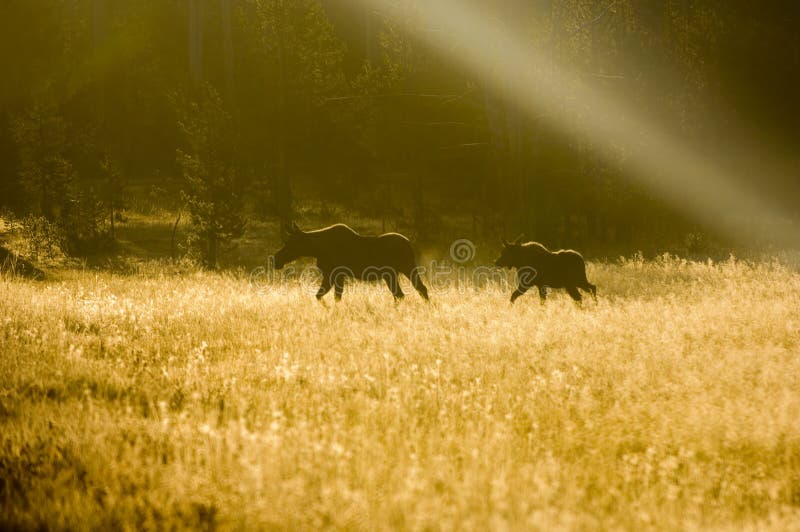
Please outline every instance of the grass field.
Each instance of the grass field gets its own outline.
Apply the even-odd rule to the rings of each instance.
[[[412,292],[397,306],[383,286],[348,286],[341,304],[324,306],[314,302],[315,285],[291,283],[255,289],[244,276],[201,273],[161,274],[156,266],[128,276],[70,270],[47,282],[0,281],[0,528],[108,528],[435,529],[753,528],[800,529],[800,273],[776,262],[707,264],[665,259],[589,265],[589,278],[599,286],[600,300],[577,307],[563,294],[555,294],[543,307],[532,294],[509,306],[509,290],[498,287],[436,289],[428,306]]]

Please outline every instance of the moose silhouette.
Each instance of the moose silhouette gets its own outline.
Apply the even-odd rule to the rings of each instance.
[[[512,303],[534,286],[538,287],[540,300],[543,304],[546,299],[547,288],[564,288],[573,300],[580,302],[582,298],[579,288],[590,293],[596,300],[596,286],[590,283],[587,279],[584,260],[580,253],[573,250],[550,251],[542,244],[535,242],[523,242],[524,237],[520,236],[514,242],[502,241],[503,247],[500,257],[496,260],[495,265],[499,267],[516,268],[519,280],[518,286],[511,296]]]
[[[409,239],[399,233],[388,233],[375,236],[367,236],[361,235],[345,224],[337,224],[321,229],[309,231],[303,231],[294,223],[284,230],[284,246],[274,254],[274,266],[280,270],[288,263],[302,257],[314,257],[322,275],[322,283],[315,297],[320,300],[334,287],[336,302],[341,299],[346,278],[367,281],[384,281],[396,300],[403,298],[404,294],[399,285],[398,275],[402,274],[409,278],[414,287],[424,299],[428,301],[428,291],[419,274],[414,252]]]

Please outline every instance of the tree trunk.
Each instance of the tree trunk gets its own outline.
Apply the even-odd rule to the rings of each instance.
[[[202,29],[203,9],[203,4],[204,0],[188,0],[188,41],[189,63],[190,74],[192,79],[195,83],[199,83],[202,79],[202,53],[203,33]]]
[[[373,20],[372,9],[369,5],[363,9],[365,17],[364,24],[365,52],[367,61],[371,66],[374,62],[373,28]]]
[[[176,236],[178,225],[181,219],[182,211],[179,210],[178,214],[172,228],[171,241],[170,249],[171,253],[171,258],[173,262],[176,260]]]
[[[223,43],[223,53],[225,77],[225,84],[227,96],[229,101],[233,100],[235,96],[235,90],[234,67],[235,63],[231,14],[231,0],[220,0]]]
[[[217,253],[218,241],[216,233],[211,232],[208,236],[208,244],[207,267],[210,269],[217,269]]]
[[[288,86],[286,68],[286,54],[285,50],[287,37],[285,27],[283,4],[279,7],[278,30],[278,74],[279,78],[278,109],[279,120],[277,126],[278,141],[277,146],[277,158],[278,162],[275,191],[275,204],[279,218],[283,221],[289,223],[292,218],[292,199],[290,179],[287,167],[287,145],[286,130],[288,123],[287,109],[288,99]]]
[[[99,59],[106,41],[106,17],[106,0],[93,0],[93,15],[92,19],[93,33],[93,43],[95,56]],[[105,123],[106,91],[104,77],[100,76],[98,80],[98,99],[96,107],[99,115],[100,133],[102,136]]]
[[[492,186],[499,190],[501,195],[501,202],[509,195],[508,182],[508,177],[506,165],[507,161],[507,142],[501,102],[498,102],[485,88],[484,95],[485,118],[487,123],[489,149],[488,154],[490,161],[490,176],[492,180]],[[504,210],[503,217],[508,213]]]
[[[110,203],[110,236],[112,240],[115,240],[115,206],[114,197],[112,196]]]

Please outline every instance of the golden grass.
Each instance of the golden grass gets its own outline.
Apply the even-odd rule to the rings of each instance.
[[[73,271],[56,283],[0,282],[0,526],[64,528],[220,527],[225,528],[483,529],[688,528],[798,528],[800,516],[800,275],[776,263],[710,265],[666,259],[653,263],[592,264],[588,273],[602,297],[579,308],[560,293],[541,307],[535,294],[508,305],[509,291],[496,288],[435,290],[428,306],[412,292],[397,306],[383,286],[348,286],[342,304],[325,307],[313,301],[315,286],[294,284],[259,292],[243,278],[213,274],[113,276]]]

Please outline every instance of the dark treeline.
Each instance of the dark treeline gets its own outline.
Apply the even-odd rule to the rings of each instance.
[[[503,91],[457,66],[409,31],[402,18],[413,16],[416,2],[399,0],[391,13],[376,9],[377,2],[326,0],[4,0],[0,5],[0,204],[20,216],[31,215],[60,229],[67,251],[85,254],[113,240],[118,213],[136,197],[157,197],[164,205],[189,212],[194,241],[207,264],[216,264],[221,248],[243,233],[248,218],[294,220],[301,209],[338,207],[365,217],[402,222],[434,240],[449,223],[480,239],[525,232],[543,242],[597,249],[634,250],[646,243],[700,242],[708,229],[625,174],[623,146],[616,154],[558,130],[545,119],[521,112]],[[640,0],[469,0],[462,6],[480,8],[505,28],[548,56],[555,67],[576,72],[582,84],[646,109],[649,117],[708,153],[722,154],[743,168],[755,157],[738,159],[744,152],[760,153],[765,146],[781,162],[743,172],[774,203],[795,214],[800,192],[796,147],[800,125],[800,41],[796,37],[799,18],[781,2],[667,0],[659,3]],[[420,31],[440,31],[436,19]]]

